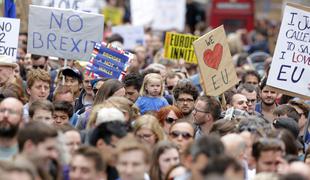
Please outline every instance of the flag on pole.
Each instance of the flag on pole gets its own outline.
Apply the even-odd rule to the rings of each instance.
[[[15,5],[14,0],[5,0],[4,3],[4,17],[12,18],[16,18],[16,9]]]

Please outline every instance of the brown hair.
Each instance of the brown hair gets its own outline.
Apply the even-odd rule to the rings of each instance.
[[[34,102],[30,105],[29,110],[29,117],[32,118],[35,113],[35,110],[36,112],[39,108],[40,109],[52,112],[52,115],[54,111],[54,107],[53,105],[50,101],[46,100],[38,100]]]
[[[265,151],[279,151],[284,152],[285,147],[284,143],[280,140],[275,138],[262,138],[258,140],[258,141],[253,144],[252,155],[253,156],[255,160],[259,160],[261,153]]]
[[[115,92],[124,87],[124,84],[121,82],[115,79],[110,79],[104,82],[104,83],[99,89],[95,98],[93,105],[96,105],[101,103],[113,95]]]
[[[150,174],[149,174],[151,179],[154,180],[162,180],[162,174],[160,170],[159,159],[160,156],[167,150],[172,149],[176,149],[178,153],[178,146],[173,143],[169,141],[159,141],[155,146],[152,153],[152,158],[150,170]],[[179,156],[180,158],[180,153]]]
[[[54,127],[43,122],[37,121],[29,121],[31,122],[27,123],[24,127],[20,129],[17,136],[18,144],[19,151],[22,152],[24,147],[25,142],[29,140],[34,144],[37,145],[42,142],[43,142],[48,138],[56,138],[57,136],[57,131]]]
[[[74,93],[70,87],[66,85],[58,85],[55,90],[54,93],[53,97],[53,101],[55,101],[56,97],[61,94],[64,94],[71,93],[74,98]]]
[[[38,69],[34,69],[30,71],[27,75],[27,87],[30,88],[32,87],[35,82],[36,81],[40,80],[49,84],[49,85],[51,84],[51,80],[50,76],[48,72],[39,68]]]
[[[106,169],[106,164],[102,156],[100,151],[97,149],[93,147],[89,146],[83,146],[79,148],[74,152],[73,157],[79,155],[80,155],[88,159],[92,160],[95,166],[96,171],[99,172],[104,172]]]
[[[121,153],[132,151],[135,150],[140,150],[144,153],[144,157],[145,163],[149,164],[150,162],[150,151],[147,146],[146,146],[138,141],[134,136],[130,135],[127,136],[123,138],[117,143],[116,148],[116,156],[117,160]]]

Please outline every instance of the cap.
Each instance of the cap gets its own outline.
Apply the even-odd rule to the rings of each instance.
[[[0,55],[0,66],[6,66],[14,68],[17,66],[16,61],[15,59],[9,56],[4,55]]]
[[[83,77],[81,73],[78,69],[74,68],[68,68],[68,67],[62,70],[62,75],[72,77],[78,79],[80,81],[84,80],[83,79]]]

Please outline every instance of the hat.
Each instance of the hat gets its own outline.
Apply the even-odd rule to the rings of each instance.
[[[9,56],[4,55],[0,55],[0,66],[8,66],[14,68],[18,65],[15,63],[16,61],[15,59]]]
[[[84,80],[83,79],[83,77],[81,73],[78,69],[74,68],[70,68],[68,67],[62,70],[62,75],[72,77],[78,79],[80,81]]]
[[[125,118],[123,113],[118,109],[113,107],[109,108],[104,108],[100,109],[97,113],[96,122],[96,126],[104,122],[109,122],[118,121],[125,122]]]

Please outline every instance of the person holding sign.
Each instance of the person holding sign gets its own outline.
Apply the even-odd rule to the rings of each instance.
[[[150,73],[145,76],[144,79],[141,90],[140,91],[141,96],[137,99],[136,103],[135,103],[140,110],[141,114],[144,114],[149,111],[157,111],[161,108],[169,105],[167,101],[163,96],[164,88],[163,80],[161,76],[161,75],[154,73]]]

